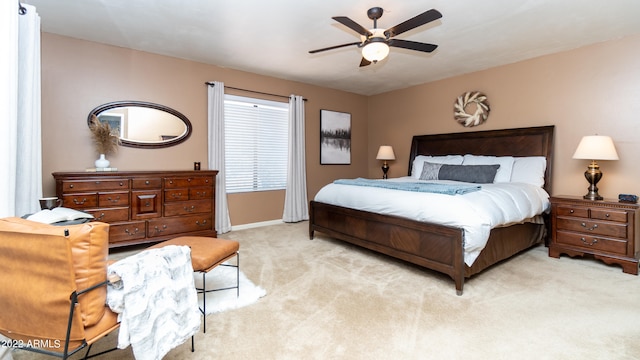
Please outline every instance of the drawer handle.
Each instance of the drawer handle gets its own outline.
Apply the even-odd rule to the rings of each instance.
[[[172,196],[174,198],[181,198],[182,196],[182,194],[180,193],[173,193]]]
[[[592,227],[588,228],[587,229],[587,230],[592,231],[599,227],[597,226],[599,225],[595,224]],[[584,223],[585,222],[581,223],[581,226],[586,228],[588,226]]]
[[[189,212],[193,212],[195,210],[195,206],[192,205],[190,208],[186,206],[184,208],[185,211]]]
[[[126,234],[131,235],[129,236],[133,236],[136,235],[139,231],[140,230],[136,227],[133,232],[129,232],[131,231],[127,228],[124,230]]]
[[[207,192],[205,191],[201,192],[196,192],[197,196],[204,197],[206,196]]]
[[[585,244],[591,246],[592,246],[598,242],[598,239],[594,238],[591,242],[587,242],[587,240],[583,237],[581,237],[581,241]]]
[[[75,205],[83,205],[87,200],[87,198],[83,198],[82,200],[78,200],[75,198],[74,197],[73,201]]]
[[[96,218],[95,219],[95,220],[100,221],[105,217],[105,213],[103,212]]]
[[[160,233],[166,230],[167,229],[167,225],[165,224],[166,225],[162,225],[162,229],[161,230],[158,226],[154,226],[154,228],[156,232],[156,233]]]
[[[207,226],[207,222],[208,224],[207,220],[203,220],[202,223],[198,220],[196,222],[197,225],[202,226]]]
[[[114,203],[118,203],[120,200],[120,196],[118,196],[114,199],[110,197],[107,198],[108,201]]]

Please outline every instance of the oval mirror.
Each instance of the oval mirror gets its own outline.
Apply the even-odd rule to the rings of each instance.
[[[91,120],[94,115],[102,122],[108,122],[112,128],[119,130],[122,145],[137,148],[157,148],[173,146],[185,141],[191,134],[192,126],[187,117],[175,110],[165,106],[148,102],[130,101],[117,101],[98,106],[90,112],[87,121],[88,125],[92,124]]]

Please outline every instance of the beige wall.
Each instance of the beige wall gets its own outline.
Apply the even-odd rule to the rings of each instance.
[[[193,161],[201,161],[203,169],[207,169],[207,92],[206,81],[222,81],[229,86],[283,95],[296,94],[306,97],[306,133],[308,193],[312,196],[325,184],[336,178],[367,176],[367,98],[360,95],[217,67],[200,63],[43,33],[42,38],[42,120],[43,154],[43,191],[45,196],[55,195],[55,187],[51,173],[61,171],[82,171],[92,166],[97,155],[92,145],[86,123],[89,112],[98,105],[117,100],[132,100],[153,102],[168,106],[182,113],[189,118],[193,126],[193,135],[185,142],[173,147],[162,149],[140,149],[121,147],[118,153],[109,157],[112,166],[122,170],[178,170],[193,169]],[[352,165],[319,165],[319,118],[320,108],[352,113]],[[284,191],[229,195],[230,214],[233,225],[281,219],[283,210]],[[239,95],[256,96],[251,93],[235,93]],[[270,98],[274,100],[287,101],[281,98]]]
[[[384,144],[393,145],[398,160],[391,163],[390,176],[405,176],[407,171],[411,135],[549,125],[555,125],[555,160],[553,168],[553,194],[585,195],[588,185],[583,174],[589,162],[585,160],[573,160],[572,156],[582,136],[596,134],[612,136],[621,160],[599,162],[604,175],[598,186],[602,196],[614,198],[620,193],[640,194],[640,168],[638,164],[640,149],[640,81],[640,67],[637,62],[640,57],[640,36],[634,36],[486,70],[370,97],[369,102],[369,177],[380,177],[380,163],[374,159],[378,147]],[[453,120],[453,103],[460,94],[478,89],[487,95],[491,106],[491,112],[486,124],[468,129]]]
[[[112,165],[122,170],[172,170],[191,169],[194,161],[201,161],[205,170],[207,161],[206,88],[203,82],[213,80],[223,81],[229,86],[285,95],[293,93],[306,96],[306,131],[308,191],[310,200],[321,186],[336,179],[362,176],[381,177],[380,163],[374,159],[379,145],[388,144],[394,147],[398,159],[391,163],[390,177],[406,175],[411,135],[547,125],[552,124],[556,126],[553,194],[584,195],[588,186],[583,174],[588,162],[570,159],[582,135],[599,134],[613,136],[621,161],[600,161],[604,176],[599,185],[600,193],[609,198],[623,192],[640,194],[640,170],[636,165],[640,150],[638,113],[640,115],[640,68],[636,64],[640,54],[640,36],[617,40],[370,97],[168,57],[44,33],[42,39],[43,195],[53,195],[55,191],[51,171],[81,171],[91,166],[97,156],[90,141],[86,118],[91,109],[103,103],[119,100],[138,100],[163,104],[182,112],[193,123],[193,135],[185,143],[165,149],[143,149],[123,148],[110,158]],[[319,116],[320,108],[352,113],[352,165],[319,165]],[[229,195],[229,208],[233,225],[281,219],[284,191],[258,193]],[[487,123],[471,129],[464,128],[453,120],[453,103],[458,94],[478,89],[488,95],[492,110]]]

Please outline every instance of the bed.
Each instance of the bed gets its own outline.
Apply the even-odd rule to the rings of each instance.
[[[321,232],[333,238],[347,242],[448,275],[454,280],[457,294],[462,296],[464,280],[503,260],[541,243],[548,243],[549,221],[547,212],[540,214],[543,221],[519,223],[507,226],[496,227],[491,229],[483,249],[470,266],[465,261],[465,231],[459,226],[441,225],[412,219],[402,216],[384,214],[322,202],[315,199],[310,204],[309,236],[313,240],[315,231]],[[551,171],[553,160],[553,126],[535,127],[413,136],[411,145],[408,175],[411,176],[416,156],[423,155],[441,157],[457,154],[461,155],[470,154],[482,156],[542,157],[546,159],[541,187],[551,195]]]

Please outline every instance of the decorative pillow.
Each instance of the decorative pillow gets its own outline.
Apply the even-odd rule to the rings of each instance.
[[[493,183],[497,172],[500,166],[496,164],[492,165],[461,165],[435,164],[427,162],[424,162],[423,169],[419,180],[449,180],[476,183]]]
[[[543,156],[536,156],[532,157],[514,157],[514,161],[511,178],[511,182],[519,182],[532,184],[540,187],[544,186],[546,166],[546,158]]]
[[[496,164],[501,165],[497,172],[493,183],[507,182],[511,182],[511,176],[514,160],[514,158],[510,156],[496,157],[498,156],[492,156],[472,155],[468,154],[464,156],[462,164],[467,165],[491,165]]]
[[[412,169],[411,176],[416,179],[419,179],[422,173],[422,168],[425,161],[432,163],[439,164],[446,164],[459,165],[463,163],[463,155],[455,155],[433,156],[419,155],[415,157],[412,165]]]

